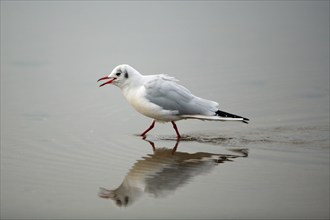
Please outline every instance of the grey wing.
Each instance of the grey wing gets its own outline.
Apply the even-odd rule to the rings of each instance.
[[[217,110],[218,103],[208,100],[203,99],[195,96],[186,88],[179,84],[177,82],[174,78],[168,77],[164,75],[160,75],[160,76],[152,80],[145,84],[146,94],[146,98],[151,102],[161,107],[166,110],[177,111],[179,115],[214,115]]]

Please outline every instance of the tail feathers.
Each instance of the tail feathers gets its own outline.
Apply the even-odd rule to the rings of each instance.
[[[181,115],[181,118],[184,119],[196,119],[208,121],[237,121],[247,123],[249,122],[246,121],[242,118],[232,118],[228,117],[214,116],[198,115]]]
[[[241,116],[236,115],[222,111],[219,110],[215,112],[215,116],[217,116],[225,118],[239,119],[244,123],[248,123],[249,119]]]
[[[217,110],[213,116],[203,115],[181,115],[181,118],[184,119],[195,119],[213,121],[237,121],[245,123],[249,124],[248,123],[249,119],[241,116],[236,115],[218,110]]]

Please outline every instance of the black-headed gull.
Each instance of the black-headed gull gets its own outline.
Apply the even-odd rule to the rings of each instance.
[[[121,89],[125,97],[128,101],[137,111],[146,116],[154,119],[150,127],[140,135],[144,137],[154,126],[156,121],[159,122],[171,122],[176,132],[178,140],[181,136],[174,121],[185,119],[195,119],[215,121],[240,121],[248,124],[249,119],[244,117],[225,112],[218,109],[218,103],[195,96],[186,88],[179,84],[177,79],[164,74],[156,75],[142,75],[132,67],[126,64],[122,64],[113,69],[109,76],[102,77],[97,81],[105,80],[109,80],[99,86],[101,87],[107,84],[113,84]]]
[[[173,149],[164,148],[156,148],[153,142],[147,140],[151,145],[153,149],[153,154],[148,154],[140,159],[131,167],[120,185],[116,188],[112,190],[104,188],[100,188],[99,197],[113,200],[119,207],[131,205],[139,199],[144,194],[151,195],[157,198],[165,197],[174,192],[188,183],[195,177],[200,175],[204,175],[210,172],[216,166],[231,161],[236,158],[241,158],[248,157],[248,149],[238,149],[232,150],[236,154],[217,154],[205,152],[200,152],[192,153],[176,151],[174,155],[173,150],[178,147],[179,142],[177,142]]]

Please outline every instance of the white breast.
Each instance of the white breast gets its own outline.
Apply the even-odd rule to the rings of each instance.
[[[128,101],[134,108],[136,110],[140,113],[146,116],[154,119],[158,121],[163,121],[163,122],[180,120],[182,118],[179,116],[177,116],[177,112],[163,109],[159,106],[151,102],[145,98],[145,90],[144,86],[141,86],[137,88],[126,88],[122,90],[123,93],[125,97]]]

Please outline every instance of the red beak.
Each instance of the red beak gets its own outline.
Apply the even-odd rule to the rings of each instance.
[[[112,83],[116,78],[114,77],[115,78],[111,78],[107,76],[101,78],[96,82],[102,81],[100,80],[110,79],[110,80],[104,83],[99,86],[100,87],[104,86],[104,85]]]

